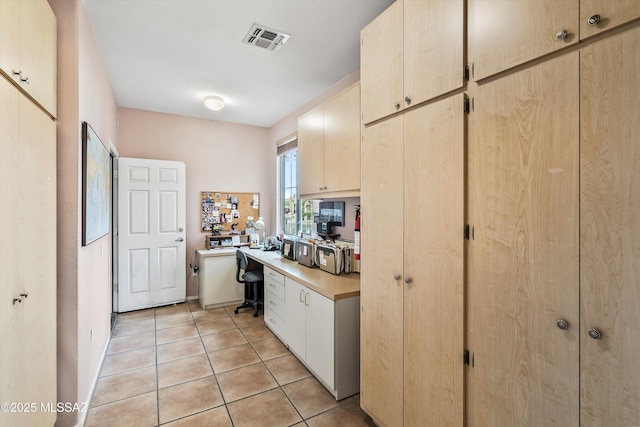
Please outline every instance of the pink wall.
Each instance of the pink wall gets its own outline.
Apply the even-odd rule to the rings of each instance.
[[[111,239],[108,235],[83,248],[81,242],[81,188],[81,122],[87,120],[105,144],[116,143],[117,106],[82,0],[48,0],[58,19],[58,117],[57,125],[58,151],[58,204],[57,208],[58,226],[58,293],[57,297],[58,365],[58,402],[89,402],[109,338],[111,303]],[[59,413],[56,425],[62,427],[82,424],[85,413]]]
[[[181,161],[186,162],[186,211],[187,267],[195,249],[204,249],[204,233],[200,229],[201,191],[240,192],[257,192],[261,194],[260,213],[264,218],[269,234],[273,228],[275,219],[275,198],[276,156],[275,145],[268,142],[266,128],[124,108],[119,108],[118,147],[120,156],[129,157]],[[197,284],[187,268],[187,297],[197,295]]]

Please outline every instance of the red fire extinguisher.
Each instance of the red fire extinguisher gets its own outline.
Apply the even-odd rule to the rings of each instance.
[[[354,257],[356,261],[356,271],[360,272],[360,206],[356,204],[355,209],[355,218],[354,241]]]

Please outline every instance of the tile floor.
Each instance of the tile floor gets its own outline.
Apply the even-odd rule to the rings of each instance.
[[[337,402],[333,397],[264,325],[263,317],[253,318],[251,310],[246,309],[234,316],[232,307],[202,310],[197,300],[181,304],[119,315],[86,420],[85,427],[110,426],[234,426],[239,427],[318,426],[375,426],[370,418],[360,409],[358,395]]]

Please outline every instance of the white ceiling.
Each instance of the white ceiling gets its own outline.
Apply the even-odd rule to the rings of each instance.
[[[202,118],[270,127],[321,93],[336,82],[359,68],[359,31],[395,0],[84,0],[99,47],[119,106]],[[290,34],[290,38],[279,51],[273,52],[241,43],[244,37],[254,23]],[[202,102],[206,95],[221,95],[226,103],[225,109],[217,112],[207,110]]]

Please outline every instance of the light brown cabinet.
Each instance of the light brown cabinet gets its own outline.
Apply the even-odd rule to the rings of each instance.
[[[463,368],[461,362],[463,347],[463,240],[462,236],[464,173],[464,130],[463,95],[460,94],[429,104],[365,128],[362,156],[362,178],[361,203],[363,207],[362,225],[361,318],[361,405],[379,425],[434,426],[461,426],[463,417]],[[394,213],[390,214],[388,207],[393,207]]]
[[[614,28],[634,20],[640,18],[640,2],[636,0],[618,0],[614,1],[608,0],[580,0],[580,39],[583,40],[589,37]]]
[[[0,401],[18,405],[0,413],[0,425],[23,426],[53,426],[57,413],[43,411],[40,403],[56,402],[56,170],[56,126],[52,119],[4,78],[0,76],[0,196],[6,207],[0,210],[0,333]],[[48,249],[34,254],[34,241],[43,244]]]
[[[466,341],[475,367],[467,370],[468,426],[578,426],[578,420],[579,324],[578,203],[579,192],[578,135],[578,53],[574,52],[475,88],[470,145],[473,145],[472,172],[469,178],[473,198],[472,223],[474,232],[469,249],[473,264],[467,266],[467,322]],[[559,329],[557,322],[562,319],[569,324],[568,330]]]
[[[366,124],[462,87],[464,83],[464,0],[398,0],[361,31],[361,59],[362,121]]]
[[[470,142],[474,147],[472,173],[469,180],[472,186],[474,237],[468,248],[473,263],[468,267],[467,338],[473,361],[467,372],[467,417],[469,426],[504,425],[585,426],[640,425],[640,369],[635,361],[640,350],[640,291],[638,276],[640,260],[635,249],[640,243],[640,220],[638,216],[640,175],[640,100],[640,25],[595,43],[475,87]]]
[[[474,79],[480,80],[497,73],[558,50],[578,42],[578,34],[579,0],[555,0],[551,2],[544,2],[537,0],[472,0],[470,23],[470,57],[472,64]]]
[[[57,35],[56,18],[46,0],[0,0],[0,69],[2,73],[30,96],[48,112],[52,117],[56,117],[56,57]]]
[[[307,197],[348,196],[358,196],[360,189],[360,83],[355,83],[298,119],[298,140],[299,194]]]
[[[640,25],[631,30],[601,41],[581,50],[580,87],[580,244],[580,357],[581,423],[585,426],[625,426],[640,425],[640,368],[637,363],[640,347],[640,214]],[[601,333],[600,339],[593,339],[593,330]]]

